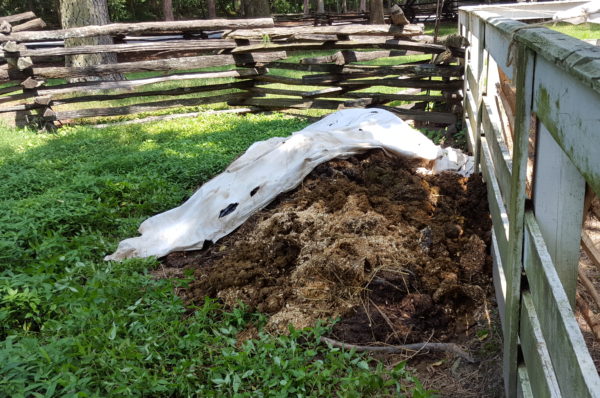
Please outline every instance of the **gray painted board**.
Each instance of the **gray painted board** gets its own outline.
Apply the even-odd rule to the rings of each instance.
[[[577,281],[580,247],[581,223],[583,212],[583,204],[585,193],[585,181],[567,156],[558,145],[542,123],[537,134],[537,150],[533,196],[534,210],[539,227],[560,279],[571,304],[574,308]]]
[[[542,332],[548,348],[562,394],[566,397],[600,397],[600,379],[589,353],[565,292],[563,288],[533,213],[529,210],[525,216],[526,230],[524,252],[525,260],[524,264],[531,292],[531,297],[538,316]]]
[[[535,397],[561,397],[560,391],[552,363],[548,351],[546,343],[542,334],[540,323],[529,292],[524,292],[522,298],[520,333],[520,344],[524,359],[527,366],[531,389]]]

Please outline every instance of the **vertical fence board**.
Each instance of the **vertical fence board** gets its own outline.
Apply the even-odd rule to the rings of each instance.
[[[532,392],[529,378],[526,366],[521,364],[518,368],[518,379],[519,377],[517,396],[519,398],[534,398],[533,392]]]
[[[502,326],[504,323],[505,307],[506,297],[506,280],[504,272],[504,268],[500,254],[501,254],[498,243],[495,231],[492,229],[492,243],[491,254],[493,262],[493,279],[497,304]]]
[[[517,110],[515,121],[515,141],[513,150],[511,195],[509,203],[509,243],[508,258],[505,269],[507,284],[507,296],[504,335],[504,354],[503,358],[504,376],[507,396],[516,396],[517,387],[518,341],[522,260],[523,221],[525,200],[526,172],[528,153],[528,141],[533,79],[534,54],[521,45],[517,44],[516,59],[517,66],[515,79],[517,90],[516,98]]]
[[[600,124],[600,92],[592,89],[574,77],[567,74],[552,63],[542,59],[536,65],[536,87],[534,103],[534,110],[539,118],[574,165],[585,178],[597,195],[600,195],[600,136],[597,129]],[[600,63],[596,62],[597,73],[600,74]]]
[[[585,181],[564,152],[559,146],[543,124],[541,124],[537,136],[537,150],[533,199],[536,218],[555,267],[571,304],[574,309],[580,251],[581,222],[583,214],[583,202],[585,194]]]
[[[500,190],[506,203],[510,197],[511,179],[511,174],[512,162],[510,158],[510,154],[500,131],[498,117],[494,112],[489,100],[485,99],[482,106],[482,120],[483,130],[486,136],[498,179]]]
[[[489,149],[486,137],[481,137],[481,166],[484,177],[487,184],[488,200],[489,207],[493,223],[493,230],[495,231],[501,260],[503,264],[507,264],[509,260],[508,254],[509,250],[509,218],[503,201],[494,166]]]
[[[522,350],[525,363],[527,366],[531,389],[534,396],[539,397],[561,397],[560,391],[554,370],[542,332],[538,317],[532,301],[531,294],[524,291],[522,298],[520,333],[520,343]]]
[[[538,315],[541,328],[556,374],[557,380],[563,396],[580,398],[591,397],[600,397],[600,378],[593,363],[563,287],[556,271],[533,213],[528,211],[525,216],[526,229],[524,250],[525,262],[525,269],[530,288],[532,301]]]

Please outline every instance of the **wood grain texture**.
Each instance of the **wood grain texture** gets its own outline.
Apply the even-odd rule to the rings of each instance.
[[[524,251],[524,264],[530,288],[532,300],[538,315],[543,335],[547,342],[547,347],[550,354],[562,394],[566,397],[600,397],[600,377],[599,377],[573,313],[572,308],[555,268],[536,220],[536,216],[529,210],[525,215],[525,221],[526,229]]]

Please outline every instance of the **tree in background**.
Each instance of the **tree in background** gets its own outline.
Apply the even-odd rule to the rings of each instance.
[[[383,0],[370,0],[370,5],[369,24],[384,24],[385,22],[384,17]]]
[[[209,19],[213,19],[217,17],[216,10],[216,5],[215,0],[207,0],[206,2],[207,6],[208,16]]]
[[[248,18],[267,17],[271,16],[270,4],[268,0],[244,0],[242,1],[244,17]]]
[[[360,0],[359,8],[359,12],[366,12],[367,10],[367,5],[366,0]]]
[[[60,0],[60,9],[61,23],[63,28],[81,27],[91,25],[102,25],[110,23],[107,0]],[[66,57],[66,66],[83,67],[101,64],[117,63],[117,58],[115,53],[98,53],[96,54],[81,54]],[[65,46],[67,46],[114,44],[112,38],[108,36],[97,36],[86,38],[70,38],[65,40]],[[101,77],[105,80],[121,80],[123,77],[119,74],[115,74]],[[87,77],[86,80],[94,80]]]
[[[324,0],[317,0],[317,13],[322,14],[325,12]]]
[[[310,13],[310,0],[303,0],[303,11],[304,15],[309,15]]]
[[[173,7],[172,0],[163,0],[163,12],[164,20],[167,21],[173,21],[174,19]]]

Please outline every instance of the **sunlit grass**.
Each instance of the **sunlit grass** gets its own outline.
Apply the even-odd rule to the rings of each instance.
[[[600,25],[598,24],[586,23],[578,25],[575,25],[562,22],[555,25],[547,25],[548,28],[552,29],[576,38],[584,40],[587,39],[600,39]]]

